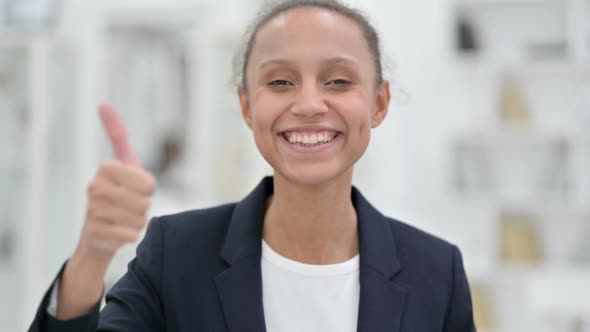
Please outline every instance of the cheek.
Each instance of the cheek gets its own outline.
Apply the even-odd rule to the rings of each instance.
[[[278,101],[267,94],[261,92],[257,92],[254,96],[253,101],[251,105],[252,109],[252,117],[253,127],[260,129],[268,128],[274,120],[273,117],[276,112],[278,105]]]
[[[349,133],[354,137],[370,135],[371,125],[371,116],[374,107],[365,96],[362,94],[340,99],[334,103],[335,108],[340,110],[341,117],[342,117],[348,128]]]
[[[273,144],[272,135],[274,135],[273,128],[281,112],[282,106],[284,104],[281,99],[263,92],[254,93],[251,106],[252,128],[255,140],[260,149],[264,149],[264,147]]]

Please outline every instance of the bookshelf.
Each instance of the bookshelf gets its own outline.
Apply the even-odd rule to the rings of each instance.
[[[480,97],[472,103],[481,105],[466,127],[459,133],[454,145],[454,192],[465,202],[484,201],[494,217],[486,219],[494,235],[484,258],[492,263],[476,266],[470,273],[482,331],[588,331],[590,308],[579,303],[562,310],[553,310],[564,303],[558,301],[588,287],[580,280],[587,280],[590,266],[590,248],[584,244],[590,236],[590,176],[587,172],[589,157],[590,81],[590,0],[466,0],[455,2],[455,20],[463,25],[455,30],[455,64],[459,71],[486,74],[477,76],[484,79],[472,82],[471,93]]]

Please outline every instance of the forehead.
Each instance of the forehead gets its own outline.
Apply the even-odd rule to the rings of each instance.
[[[251,53],[250,63],[254,65],[276,58],[287,59],[294,62],[301,62],[319,60],[330,58],[342,57],[352,59],[360,64],[372,65],[372,58],[366,40],[360,27],[355,21],[339,13],[326,9],[311,7],[304,7],[290,10],[277,16],[271,20],[260,29],[255,37],[255,41]]]

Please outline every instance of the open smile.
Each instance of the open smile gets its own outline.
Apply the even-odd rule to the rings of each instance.
[[[283,131],[278,134],[289,147],[292,151],[303,153],[321,152],[326,150],[333,146],[335,141],[342,136],[342,132],[331,130],[292,130],[290,131]]]

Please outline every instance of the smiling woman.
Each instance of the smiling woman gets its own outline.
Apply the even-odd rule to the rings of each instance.
[[[252,131],[258,150],[275,171],[241,202],[153,219],[128,271],[106,296],[106,307],[99,313],[103,277],[115,251],[124,243],[134,241],[145,224],[145,213],[155,186],[154,178],[142,169],[116,111],[108,105],[101,106],[101,117],[118,159],[103,165],[88,190],[88,215],[78,247],[46,295],[30,329],[34,331],[281,331],[362,331],[461,332],[474,331],[469,289],[459,251],[455,246],[394,219],[383,216],[352,185],[353,168],[368,147],[372,128],[378,127],[386,117],[390,99],[389,83],[382,78],[378,36],[362,14],[334,0],[293,0],[274,5],[259,16],[246,37],[244,51],[237,56],[238,95],[243,118]]]

